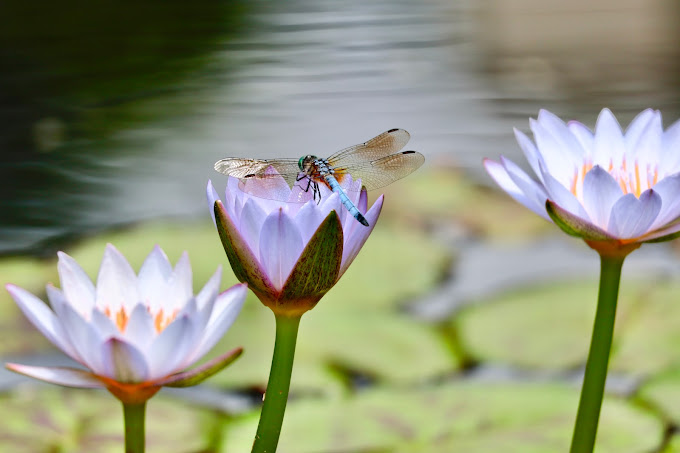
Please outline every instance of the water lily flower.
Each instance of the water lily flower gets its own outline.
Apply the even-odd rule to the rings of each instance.
[[[566,123],[550,112],[541,109],[537,119],[530,122],[535,143],[521,132],[515,130],[516,137],[536,178],[531,178],[511,160],[501,157],[499,162],[488,159],[483,160],[486,170],[499,186],[516,200],[546,219],[555,223],[569,234],[583,238],[594,249],[611,253],[627,253],[645,242],[674,239],[680,232],[680,120],[664,132],[660,112],[648,108],[635,118],[624,132],[610,110],[604,109],[600,114],[593,132],[580,122],[572,121]]]
[[[303,191],[297,185],[291,189],[283,178],[250,181],[251,187],[245,192],[238,179],[230,177],[227,184],[225,202],[221,201],[210,181],[207,187],[207,195],[213,219],[216,223],[230,263],[238,279],[246,283],[262,302],[275,312],[290,316],[299,315],[312,308],[341,277],[355,258],[373,230],[383,204],[383,195],[367,210],[366,190],[347,191],[348,195],[368,220],[369,226],[361,225],[344,207],[338,195],[319,184],[320,201],[316,201],[312,190]],[[267,197],[268,193],[276,193],[275,201]]]
[[[174,269],[163,251],[157,246],[149,253],[137,276],[120,251],[107,244],[95,286],[82,268],[67,254],[59,252],[58,269],[62,289],[47,285],[48,305],[24,289],[10,284],[7,289],[28,319],[56,346],[87,369],[30,366],[8,363],[8,369],[42,380],[66,386],[93,388],[106,388],[124,403],[141,404],[152,396],[163,386],[183,386],[195,384],[218,371],[236,358],[241,351],[237,349],[190,371],[183,371],[209,351],[233,323],[245,301],[246,285],[238,284],[219,294],[221,268],[217,270],[199,293],[194,296],[192,286],[192,273],[187,253],[183,254]]]
[[[207,195],[212,215],[231,266],[239,280],[247,283],[260,300],[273,311],[276,321],[276,339],[268,383],[252,453],[272,453],[276,451],[288,397],[298,330],[301,316],[313,307],[335,284],[348,268],[373,230],[383,204],[381,195],[368,211],[366,190],[351,190],[346,193],[358,209],[365,214],[368,226],[359,223],[343,205],[338,195],[319,183],[318,192],[309,187],[305,190],[296,184],[291,189],[284,179],[271,169],[271,177],[249,179],[245,188],[236,178],[230,177],[227,184],[225,202],[220,200],[210,181],[207,187]],[[342,181],[349,187],[360,188],[359,181]]]
[[[491,177],[513,198],[544,218],[555,223],[566,233],[581,238],[600,255],[601,268],[597,308],[570,451],[574,453],[590,453],[594,448],[612,341],[622,266],[627,255],[643,243],[670,240],[680,235],[680,120],[664,131],[659,111],[648,109],[638,114],[624,132],[610,110],[602,109],[593,132],[581,123],[574,121],[566,123],[548,111],[541,110],[537,119],[530,122],[535,142],[515,129],[515,135],[536,177],[532,178],[511,161],[501,157],[500,162],[484,159],[484,165]]]

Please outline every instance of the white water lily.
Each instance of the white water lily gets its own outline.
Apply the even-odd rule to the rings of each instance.
[[[67,254],[59,252],[58,270],[61,282],[61,290],[51,285],[47,286],[49,305],[25,290],[10,284],[7,289],[28,319],[56,346],[88,370],[7,364],[11,370],[39,379],[66,386],[83,387],[105,387],[122,400],[146,400],[164,385],[181,385],[180,381],[195,381],[198,374],[212,374],[211,366],[220,368],[240,354],[240,349],[221,357],[222,362],[187,373],[180,373],[210,350],[229,328],[239,313],[246,296],[246,286],[239,284],[219,294],[221,271],[220,267],[197,295],[193,294],[191,268],[187,253],[183,254],[174,270],[161,248],[155,247],[146,259],[137,276],[120,251],[107,244],[95,286],[82,268]]]
[[[510,160],[501,157],[499,162],[485,159],[484,164],[488,174],[514,199],[546,219],[554,222],[569,234],[581,237],[596,249],[598,243],[616,247],[639,246],[642,242],[674,239],[680,230],[680,120],[664,131],[660,112],[649,108],[635,117],[624,133],[611,111],[605,108],[600,114],[594,132],[580,122],[572,121],[566,123],[548,111],[541,110],[537,119],[530,122],[535,143],[515,129],[515,135],[535,175],[531,177]]]

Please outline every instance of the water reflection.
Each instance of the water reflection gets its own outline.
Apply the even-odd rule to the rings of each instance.
[[[412,132],[411,147],[425,153],[431,161],[454,163],[478,172],[482,155],[517,154],[510,127],[523,127],[539,107],[549,107],[561,116],[593,119],[602,106],[611,106],[624,122],[645,106],[661,107],[667,120],[678,116],[678,37],[674,27],[679,14],[669,2],[633,2],[624,9],[617,2],[594,11],[585,3],[571,2],[567,11],[533,0],[478,2],[452,1],[342,2],[299,0],[292,2],[97,2],[22,2],[11,0],[0,3],[0,168],[4,191],[0,191],[0,253],[52,253],[62,242],[102,228],[157,216],[205,215],[204,189],[207,178],[220,181],[211,164],[224,156],[296,156],[312,152],[321,156],[398,126]]]

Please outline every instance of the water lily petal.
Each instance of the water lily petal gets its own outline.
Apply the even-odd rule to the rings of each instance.
[[[147,358],[149,366],[149,373],[152,379],[157,379],[182,370],[179,365],[183,363],[193,347],[196,345],[195,338],[197,334],[189,318],[185,317],[181,317],[176,319],[161,332],[155,340],[151,344],[147,354]]]
[[[661,198],[654,190],[650,189],[642,194],[638,200],[633,194],[628,194],[623,197],[614,205],[608,230],[619,238],[626,239],[635,238],[647,233],[650,226],[656,218],[661,208],[662,203]]]
[[[190,261],[186,250],[180,257],[173,271],[172,277],[169,282],[169,290],[170,296],[167,302],[167,308],[172,309],[179,309],[188,301],[193,298],[193,276]]]
[[[613,177],[600,166],[596,166],[586,174],[584,179],[583,186],[584,207],[589,217],[595,225],[605,229],[608,224],[610,215],[612,208],[616,201],[624,195],[619,185]]]
[[[131,313],[124,332],[122,334],[125,341],[143,350],[153,341],[157,334],[153,316],[148,309],[144,305],[140,304],[135,307]]]
[[[166,255],[157,244],[152,250],[143,263],[138,274],[138,282],[139,286],[140,300],[149,306],[152,310],[156,310],[162,307],[169,295],[167,289],[167,282],[171,279],[173,272],[172,267]]]
[[[70,387],[87,388],[104,388],[105,386],[97,378],[87,371],[73,368],[59,367],[46,367],[32,366],[13,363],[7,363],[6,366],[10,370],[23,375],[54,384]]]
[[[268,216],[263,225],[260,240],[260,262],[275,288],[281,289],[298,259],[304,247],[300,231],[290,217],[284,213],[282,208]]]
[[[209,304],[212,304],[217,297],[218,296],[221,279],[222,271],[222,266],[220,265],[215,272],[204,286],[196,297],[197,305],[199,309],[203,309],[205,307]]]
[[[624,139],[626,142],[626,146],[630,152],[635,152],[635,148],[643,133],[649,124],[649,122],[653,120],[656,112],[652,109],[646,109],[636,115],[626,129],[626,133],[624,135]]]
[[[381,212],[384,200],[384,195],[381,195],[375,202],[370,209],[366,212],[365,217],[369,224],[368,228],[355,221],[355,225],[353,229],[349,230],[348,236],[344,236],[344,245],[342,251],[342,259],[338,279],[342,276],[356,257],[373,230]]]
[[[25,290],[12,284],[7,284],[6,288],[21,310],[31,323],[35,327],[52,343],[68,355],[73,358],[77,357],[77,353],[65,337],[65,333],[61,324],[55,314],[44,302]]]
[[[144,353],[134,346],[115,337],[104,342],[101,349],[103,366],[104,371],[101,375],[122,383],[134,383],[147,381],[150,377],[149,367]]]
[[[268,214],[258,203],[251,198],[246,201],[243,206],[240,217],[240,222],[238,230],[240,233],[242,238],[252,252],[255,257],[260,255],[259,245],[262,225]]]
[[[555,135],[550,131],[541,123],[532,119],[530,122],[532,132],[543,157],[542,166],[545,169],[539,173],[542,177],[547,172],[562,185],[568,185],[576,164],[577,155],[563,146],[562,135]]]
[[[574,137],[579,143],[585,152],[583,160],[592,162],[592,158],[594,151],[594,134],[589,128],[580,122],[576,121],[568,121],[567,126]]]
[[[220,294],[215,303],[211,316],[202,332],[202,337],[198,346],[187,358],[187,362],[193,362],[199,359],[211,349],[223,336],[233,323],[240,312],[244,303],[247,292],[247,285],[236,285]]]
[[[533,171],[536,176],[540,178],[541,173],[539,162],[542,162],[542,157],[533,142],[523,133],[514,127],[513,129],[516,139],[522,150],[524,155]],[[545,162],[541,163],[545,166]]]
[[[680,154],[675,150],[680,149],[680,120],[676,120],[665,132],[662,137],[662,141],[661,145],[662,149],[661,155],[661,159],[659,166],[667,170],[667,174],[673,174],[680,171]]]
[[[531,178],[518,166],[512,161],[501,156],[501,163],[509,176],[515,184],[532,203],[538,210],[538,207],[544,209],[545,202],[548,197],[544,187]]]
[[[95,301],[95,288],[90,278],[74,259],[62,252],[58,252],[58,269],[62,290],[66,294],[66,298],[79,307],[78,309],[83,311],[91,309],[94,305]]]
[[[573,213],[574,215],[590,222],[590,220],[587,212],[576,196],[552,176],[545,168],[541,167],[546,190],[549,199],[553,201],[560,207]]]
[[[593,165],[599,165],[607,169],[611,164],[616,168],[620,167],[627,151],[620,125],[610,110],[605,108],[603,109],[598,117],[595,130]]]
[[[140,301],[140,299],[137,288],[137,277],[129,264],[122,254],[110,244],[107,244],[102,261],[97,281],[96,292],[96,301],[98,307],[107,307],[114,311],[118,311],[121,307],[131,308]]]

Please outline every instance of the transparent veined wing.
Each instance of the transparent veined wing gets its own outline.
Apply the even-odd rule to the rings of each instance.
[[[297,159],[261,159],[235,158],[225,158],[216,162],[214,166],[215,170],[223,174],[237,178],[243,181],[253,178],[264,179],[262,180],[272,179],[280,174],[291,187],[296,181],[300,172]],[[266,172],[271,166],[279,174],[277,175]]]
[[[410,139],[410,134],[406,131],[402,129],[392,129],[377,136],[366,142],[349,147],[332,154],[327,160],[331,166],[348,167],[355,163],[360,162],[374,161],[381,158],[397,152],[403,148]]]
[[[334,167],[337,176],[347,173],[351,175],[353,180],[361,179],[362,186],[366,187],[367,190],[374,190],[388,185],[395,181],[408,175],[417,169],[424,163],[425,159],[423,155],[415,151],[404,151],[385,156],[374,160],[366,161],[354,161],[350,158],[343,159],[347,166]]]

